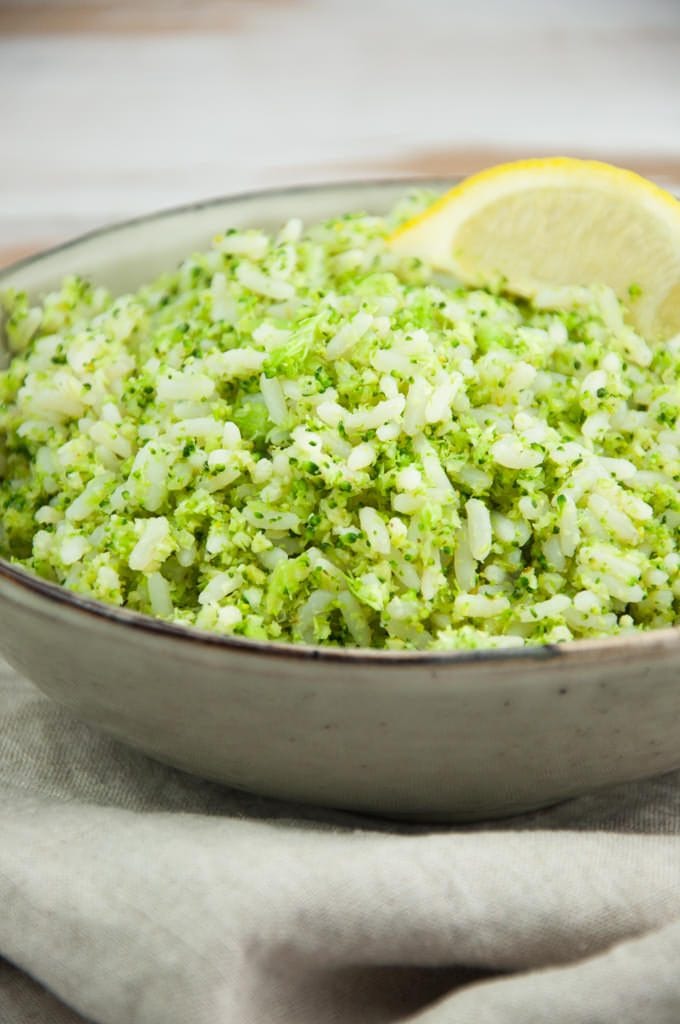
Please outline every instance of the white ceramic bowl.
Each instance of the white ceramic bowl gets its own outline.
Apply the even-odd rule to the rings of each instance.
[[[0,560],[0,647],[9,661],[47,693],[83,718],[157,758],[203,776],[263,794],[393,816],[427,819],[479,819],[534,808],[614,782],[631,780],[680,766],[680,627],[635,636],[503,652],[409,653],[296,647],[207,634],[85,599]],[[394,181],[280,190],[212,201],[165,212],[100,231],[2,271],[0,288],[16,285],[38,295],[75,271],[122,292],[161,272],[226,226],[275,226],[294,214],[308,221],[360,208],[383,213],[410,183]]]

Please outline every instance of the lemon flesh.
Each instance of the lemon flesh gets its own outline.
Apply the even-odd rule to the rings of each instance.
[[[611,287],[628,308],[632,323],[648,338],[668,337],[680,332],[680,202],[662,188],[632,172],[603,163],[567,158],[526,160],[496,166],[464,180],[425,211],[397,229],[390,238],[390,245],[399,255],[417,257],[453,274],[467,285],[499,288],[520,296],[534,297],[549,286],[606,284]]]

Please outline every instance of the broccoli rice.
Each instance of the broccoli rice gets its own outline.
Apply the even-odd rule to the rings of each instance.
[[[231,229],[216,237],[211,250],[188,257],[177,270],[118,298],[81,278],[71,278],[35,306],[19,291],[4,294],[5,330],[13,358],[0,377],[2,447],[0,554],[78,593],[172,621],[226,634],[299,643],[412,650],[504,647],[561,642],[675,625],[680,617],[680,337],[659,343],[635,333],[613,291],[601,286],[548,289],[529,302],[487,290],[468,290],[416,260],[399,258],[386,245],[387,232],[432,196],[408,196],[387,218],[355,213],[309,227],[292,218],[276,233]]]

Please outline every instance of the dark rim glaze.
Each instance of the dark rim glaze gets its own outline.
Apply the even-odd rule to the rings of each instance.
[[[294,660],[310,660],[352,664],[381,664],[396,668],[400,665],[428,665],[432,667],[487,662],[543,661],[592,654],[631,656],[631,647],[642,657],[657,648],[676,646],[680,649],[680,626],[638,633],[630,637],[623,636],[507,649],[483,649],[455,651],[395,651],[367,648],[340,648],[257,640],[236,636],[226,636],[167,621],[86,597],[16,566],[0,556],[0,576],[10,587],[25,591],[39,599],[119,625],[169,639],[220,648],[244,655],[250,653]],[[45,261],[54,255],[126,228],[235,202],[254,202],[275,195],[295,197],[309,192],[350,192],[361,187],[399,186],[410,187],[451,187],[458,179],[453,175],[449,178],[421,176],[347,180],[316,185],[296,185],[280,188],[267,188],[217,197],[163,209],[94,229],[58,245],[17,261],[0,270],[0,283],[21,268]]]

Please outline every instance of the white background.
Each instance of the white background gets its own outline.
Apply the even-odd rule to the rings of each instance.
[[[680,0],[278,0],[173,2],[94,0],[81,5],[53,0],[0,0],[0,251],[42,244],[112,219],[190,199],[274,183],[436,170],[464,170],[507,155],[557,151],[591,154],[632,164],[660,177],[680,174]]]

